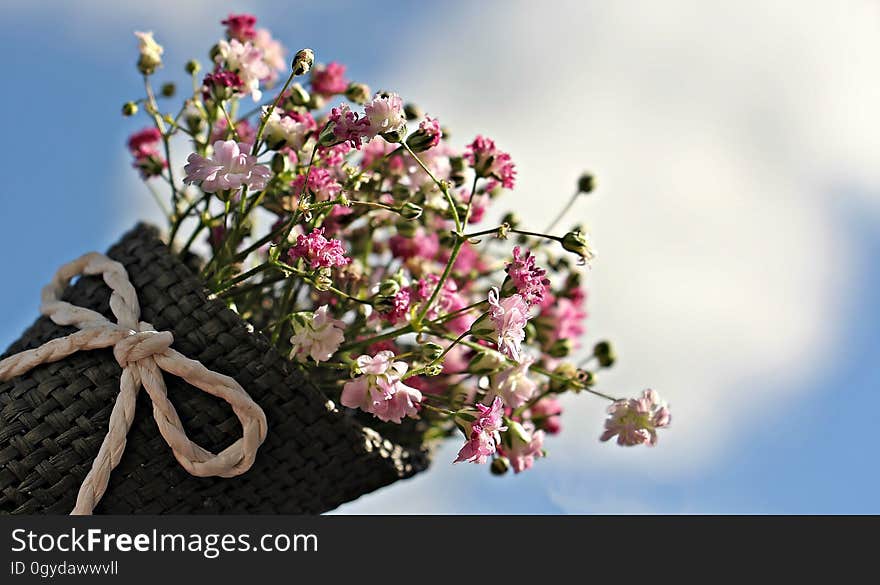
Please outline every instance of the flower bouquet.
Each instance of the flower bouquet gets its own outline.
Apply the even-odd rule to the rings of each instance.
[[[118,315],[122,331],[98,351],[63,357],[16,376],[0,374],[1,443],[0,508],[13,513],[68,510],[76,484],[92,477],[107,448],[98,448],[109,420],[120,373],[134,363],[154,405],[155,425],[146,404],[127,420],[128,450],[107,456],[106,473],[118,468],[89,498],[108,512],[320,512],[426,468],[433,445],[447,439],[461,442],[455,463],[486,464],[494,475],[527,471],[544,455],[547,436],[561,432],[561,394],[589,394],[611,403],[600,440],[626,445],[656,444],[657,430],[670,424],[669,410],[652,389],[633,399],[619,399],[596,389],[596,372],[615,363],[613,346],[602,340],[576,364],[586,319],[584,273],[595,254],[581,226],[557,231],[575,199],[593,191],[593,177],[582,175],[570,200],[545,230],[522,224],[512,212],[486,226],[487,209],[517,184],[514,160],[491,139],[478,135],[460,150],[440,122],[393,93],[348,80],[342,63],[316,64],[313,51],[302,48],[288,62],[283,46],[249,14],[225,18],[225,37],[211,48],[208,68],[193,59],[184,66],[193,84],[179,108],[165,104],[179,91],[172,83],[153,83],[163,65],[163,50],[150,33],[139,33],[138,69],[144,80],[144,96],[123,105],[124,116],[145,114],[150,123],[127,141],[134,165],[168,218],[164,242],[153,228],[139,226],[107,254],[127,271],[146,321],[125,330],[114,293],[89,269],[60,299],[105,316]],[[218,405],[171,362],[172,345],[200,362],[254,401]],[[43,317],[8,354],[31,350],[69,331],[71,323]],[[146,359],[165,369],[171,406],[143,375]],[[196,439],[226,449],[219,455],[191,456],[183,427],[193,430]],[[190,150],[182,174],[168,161],[182,137]],[[208,457],[233,459],[222,471],[201,473]],[[254,435],[249,454],[233,450]],[[243,439],[230,443],[240,425]],[[149,341],[158,347],[135,352]],[[93,412],[80,401],[87,393]]]

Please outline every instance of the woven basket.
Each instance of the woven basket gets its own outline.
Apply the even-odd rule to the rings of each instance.
[[[139,394],[137,411],[123,458],[111,476],[109,488],[94,512],[109,514],[221,514],[320,513],[425,469],[430,458],[414,426],[390,432],[381,422],[362,421],[336,407],[300,370],[274,349],[263,335],[251,332],[244,321],[220,301],[208,299],[199,278],[166,247],[155,228],[140,224],[109,250],[108,256],[124,265],[140,299],[143,320],[174,334],[174,348],[210,369],[234,377],[267,414],[268,434],[250,471],[233,478],[199,478],[189,475],[176,461],[152,417],[152,407],[145,392]],[[73,508],[80,483],[88,472],[107,430],[109,415],[119,389],[120,369],[110,349],[77,352],[61,361],[37,367],[22,376],[0,384],[0,513],[67,513]],[[168,394],[193,441],[216,453],[241,436],[241,425],[227,404],[166,374]],[[109,290],[99,277],[82,277],[67,289],[63,300],[100,312],[114,320],[109,308]],[[41,317],[10,347],[4,357],[76,331]]]

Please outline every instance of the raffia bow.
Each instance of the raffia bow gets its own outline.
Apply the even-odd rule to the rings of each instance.
[[[258,449],[266,437],[267,424],[264,412],[234,379],[210,370],[198,361],[189,359],[170,347],[174,340],[171,332],[156,332],[151,324],[140,321],[140,308],[136,293],[123,266],[101,254],[91,252],[60,268],[51,282],[43,289],[40,311],[58,325],[78,327],[79,332],[49,341],[37,348],[19,353],[0,361],[0,382],[18,376],[41,364],[58,361],[78,351],[112,347],[116,359],[122,369],[119,394],[111,412],[108,431],[89,472],[81,485],[72,515],[90,515],[106,490],[111,472],[120,462],[135,413],[137,393],[143,385],[153,403],[153,414],[161,434],[171,448],[176,459],[191,475],[202,477],[210,476],[231,477],[242,474],[252,466]],[[230,403],[243,428],[242,437],[218,454],[211,453],[189,439],[174,407],[168,398],[162,371],[181,378],[191,385]],[[99,275],[111,289],[110,305],[116,324],[97,312],[59,300],[71,279],[78,275]]]

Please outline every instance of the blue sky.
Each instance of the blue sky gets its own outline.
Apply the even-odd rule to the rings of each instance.
[[[218,22],[230,10],[252,10],[290,50],[311,46],[322,60],[342,60],[354,79],[398,91],[450,124],[460,142],[481,131],[495,137],[519,163],[521,182],[508,204],[542,221],[564,202],[574,177],[586,166],[598,174],[600,191],[575,211],[590,223],[600,257],[590,276],[590,341],[607,336],[616,340],[622,359],[601,381],[614,394],[633,394],[651,384],[672,401],[674,422],[655,450],[626,451],[597,443],[604,405],[581,397],[566,403],[565,433],[549,442],[550,457],[522,476],[496,479],[477,466],[448,465],[454,445],[443,451],[431,472],[341,508],[342,512],[878,513],[873,487],[880,478],[873,451],[880,380],[880,312],[873,298],[880,281],[880,205],[878,87],[880,13],[872,3],[852,2],[841,8],[809,3],[756,3],[718,7],[682,0],[657,11],[650,3],[578,2],[539,10],[528,3],[403,3],[146,2],[121,7],[109,2],[12,2],[0,27],[7,90],[0,97],[9,138],[2,165],[0,250],[7,270],[0,296],[0,345],[7,346],[36,317],[39,291],[59,265],[88,250],[103,250],[138,218],[151,215],[151,200],[128,165],[124,138],[139,125],[119,115],[122,102],[140,95],[132,30],[153,30],[166,48],[166,66],[157,77],[186,83],[181,64],[203,53],[222,32]],[[731,31],[749,29],[749,41]]]

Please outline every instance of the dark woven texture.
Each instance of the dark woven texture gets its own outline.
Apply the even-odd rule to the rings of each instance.
[[[139,225],[107,253],[125,266],[141,301],[142,319],[174,334],[174,349],[216,371],[234,377],[264,410],[268,420],[268,435],[251,470],[236,478],[195,478],[181,468],[157,430],[147,392],[140,391],[136,415],[122,461],[112,474],[108,489],[95,512],[117,514],[321,513],[428,467],[428,454],[418,446],[393,443],[335,407],[297,368],[274,350],[263,336],[249,332],[244,321],[218,301],[208,301],[198,278],[160,241],[155,228]],[[74,506],[76,495],[106,433],[109,415],[117,395],[121,371],[109,349],[79,352],[61,361],[37,367],[21,377],[0,384],[0,513],[68,513]],[[241,426],[226,403],[165,374],[169,394],[192,440],[216,452],[240,437]],[[99,311],[116,321],[108,309],[109,290],[99,277],[82,277],[67,290],[64,300]],[[75,331],[41,317],[10,347],[4,357]]]

